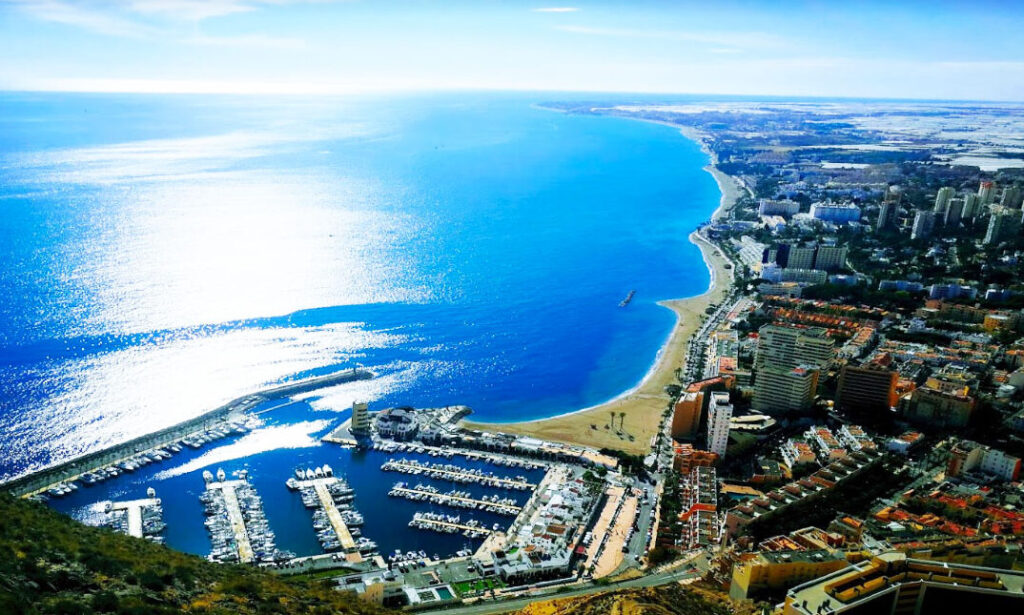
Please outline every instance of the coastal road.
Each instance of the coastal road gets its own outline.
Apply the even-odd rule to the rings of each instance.
[[[486,600],[482,602],[464,606],[420,612],[423,613],[441,615],[490,615],[511,612],[524,608],[533,602],[581,596],[615,590],[651,587],[698,578],[702,574],[689,566],[682,569],[658,572],[645,576],[606,585],[584,584],[577,586],[568,586],[573,589],[558,591],[553,589],[549,592],[497,601]]]

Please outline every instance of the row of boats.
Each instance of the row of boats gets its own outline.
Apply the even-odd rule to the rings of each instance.
[[[116,477],[124,473],[132,472],[149,464],[169,459],[185,447],[197,449],[203,445],[228,436],[245,433],[259,425],[259,418],[248,416],[244,418],[235,419],[205,430],[193,433],[169,444],[146,451],[140,452],[114,463],[84,473],[75,480],[65,481],[51,487],[44,492],[36,495],[32,499],[42,501],[70,494],[79,488],[79,482],[86,486],[92,486]]]
[[[403,452],[425,454],[436,457],[451,458],[455,457],[456,451],[449,449],[445,449],[413,443],[398,442],[391,440],[374,440],[371,449],[389,453]]]
[[[237,472],[237,480],[228,481],[222,468],[216,473],[217,483],[208,471],[203,472],[208,487],[200,497],[206,517],[205,525],[211,537],[212,547],[209,560],[223,563],[247,562],[262,564],[275,564],[291,559],[295,554],[277,549],[273,530],[269,526],[263,507],[262,499],[248,481],[247,471],[243,470]],[[252,555],[243,552],[239,531],[244,532]],[[234,492],[234,499],[227,494],[229,490]],[[238,510],[232,510],[236,501]]]
[[[460,515],[447,515],[439,513],[423,512],[416,512],[408,525],[409,527],[447,534],[454,534],[461,533],[464,537],[472,539],[485,537],[492,531],[498,531],[500,527],[496,522],[490,531],[481,522],[475,519],[462,520]]]
[[[140,506],[141,528],[142,537],[158,544],[163,544],[164,540],[162,533],[166,528],[166,524],[163,519],[163,510],[161,500],[156,498],[155,490],[151,487],[147,489],[148,503]],[[114,508],[113,502],[107,502],[104,509],[107,516],[102,526],[124,534],[130,534],[129,521],[129,512],[127,508],[120,507]]]
[[[450,459],[457,455],[464,455],[467,459],[482,460],[498,466],[533,470],[545,468],[545,463],[510,456],[479,451],[463,451],[455,448],[428,446],[416,443],[399,442],[390,440],[374,440],[371,449],[389,453],[414,453]]]
[[[333,470],[327,464],[313,469],[297,469],[294,476],[285,481],[288,488],[299,492],[304,506],[313,510],[313,526],[322,549],[327,552],[340,551],[356,551],[365,556],[377,553],[377,544],[372,540],[362,536],[361,528],[365,518],[353,507],[354,491],[344,479],[333,474]],[[326,506],[333,506],[338,512],[346,530],[353,540],[353,544],[346,545],[331,520],[331,516],[317,492],[318,484],[329,494],[331,502]]]
[[[497,495],[475,497],[467,491],[452,490],[442,494],[436,486],[419,483],[412,487],[406,482],[397,482],[387,495],[414,501],[424,501],[439,505],[472,510],[480,510],[501,515],[512,516],[517,515],[520,509],[517,501],[513,498],[503,498]]]
[[[457,483],[467,484],[474,483],[489,487],[501,488],[526,491],[534,487],[525,476],[517,476],[513,478],[506,478],[498,476],[494,473],[474,468],[469,468],[448,464],[426,463],[411,459],[387,460],[381,467],[381,471],[393,471],[413,475],[422,475],[429,478],[449,481]]]

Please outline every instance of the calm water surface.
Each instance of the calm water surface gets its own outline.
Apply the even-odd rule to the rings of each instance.
[[[358,364],[374,370],[380,378],[319,391],[273,416],[264,428],[241,439],[181,455],[118,482],[83,490],[55,505],[84,518],[92,503],[111,497],[136,497],[152,483],[180,523],[170,523],[168,542],[183,549],[206,552],[198,496],[203,467],[250,468],[284,547],[305,553],[317,549],[311,525],[289,522],[308,513],[282,483],[295,466],[328,462],[350,475],[367,522],[366,534],[390,551],[391,537],[372,523],[404,527],[416,505],[380,496],[399,477],[379,474],[380,454],[356,455],[316,443],[355,399],[377,406],[467,404],[481,420],[508,421],[551,416],[608,399],[635,385],[649,368],[674,319],[656,301],[701,293],[709,283],[706,267],[686,235],[716,207],[719,195],[699,148],[667,127],[611,118],[568,116],[534,106],[545,99],[523,95],[452,95],[381,99],[331,99],[1,94],[0,102],[0,477],[8,477],[180,421],[261,386]],[[415,532],[419,540],[455,551],[450,538]],[[617,305],[632,288],[638,293],[627,309]]]

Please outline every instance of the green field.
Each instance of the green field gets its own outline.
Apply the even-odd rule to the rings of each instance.
[[[473,595],[488,591],[493,588],[494,589],[505,587],[505,585],[500,579],[494,578],[485,578],[472,581],[465,581],[454,583],[451,586],[461,595]]]

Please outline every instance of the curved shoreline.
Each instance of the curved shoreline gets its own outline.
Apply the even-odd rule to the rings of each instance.
[[[729,261],[718,247],[694,231],[688,238],[699,248],[710,273],[709,287],[705,292],[689,298],[660,301],[659,305],[669,308],[676,314],[676,321],[667,339],[658,350],[652,366],[637,385],[605,402],[549,418],[521,422],[499,423],[481,423],[465,421],[461,424],[467,428],[526,436],[590,447],[616,449],[635,454],[647,454],[661,426],[661,417],[670,401],[664,390],[667,385],[677,383],[675,372],[683,363],[689,348],[689,340],[703,322],[705,308],[724,299],[732,282],[733,270],[725,266]],[[665,122],[649,120],[640,120],[672,126],[684,137],[694,141],[708,154],[711,162],[703,168],[715,179],[721,193],[719,206],[711,215],[711,219],[719,219],[735,205],[744,189],[738,181],[717,169],[715,157],[704,142],[702,133]]]

